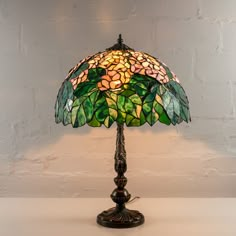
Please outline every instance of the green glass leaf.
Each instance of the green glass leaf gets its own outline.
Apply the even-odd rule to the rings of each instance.
[[[102,105],[104,106],[101,106],[97,109],[95,114],[96,116],[96,118],[99,122],[104,123],[104,121],[109,114],[109,111],[106,105]]]
[[[150,112],[146,117],[146,119],[149,124],[149,125],[153,126],[156,121],[158,120],[159,116],[156,112]]]
[[[143,106],[143,111],[145,115],[147,115],[152,111],[152,107],[153,107],[152,103],[148,102],[150,103],[144,103]]]
[[[174,107],[174,111],[176,115],[180,116],[180,105],[177,99],[174,99],[173,102]]]
[[[166,86],[171,92],[180,102],[182,104],[186,106],[187,108],[189,105],[189,103],[186,95],[184,90],[180,84],[175,81],[172,80],[170,81],[166,84]]]
[[[129,126],[130,123],[134,118],[135,117],[129,114],[127,114],[126,117],[126,121],[125,121],[127,126]]]
[[[157,93],[161,98],[164,93],[165,93],[166,89],[164,85],[160,85],[157,89]]]
[[[172,120],[173,120],[174,114],[174,105],[172,101],[172,99],[166,109],[166,111],[168,115],[168,117]]]
[[[185,111],[185,112],[188,122],[191,121],[191,118],[189,109],[186,107],[182,109]]]
[[[166,112],[173,125],[174,125],[180,121],[180,111],[179,100],[168,90],[166,90],[162,97],[163,105]]]
[[[97,101],[100,91],[98,90],[93,92],[92,92],[90,96],[89,96],[92,103],[93,104]]]
[[[116,102],[117,102],[118,98],[118,95],[112,92],[108,91],[106,93],[107,97],[108,96]]]
[[[117,121],[120,125],[121,124],[125,123],[126,117],[126,113],[119,110],[118,111]]]
[[[58,123],[61,121],[59,114],[59,107],[58,100],[56,100],[55,107],[55,122]]]
[[[135,118],[131,120],[128,126],[140,126],[140,119],[137,119]]]
[[[72,106],[72,110],[74,107],[77,107],[81,105],[81,101],[80,103],[79,99],[75,99]]]
[[[72,77],[75,77],[79,75],[80,73],[81,75],[81,71],[82,72],[87,69],[88,69],[89,65],[87,62],[83,62],[85,63],[81,64],[79,68],[73,73],[75,75]]]
[[[146,121],[146,119],[143,112],[141,110],[140,117],[140,125],[143,125]]]
[[[142,110],[142,106],[137,104],[134,104],[134,109],[132,113],[131,113],[134,117],[139,118],[140,118],[140,114]]]
[[[73,104],[72,110],[71,114],[72,112],[71,116],[72,122],[72,126],[74,127],[78,127],[77,117],[77,113],[80,106],[79,104],[78,106],[78,100],[75,100]]]
[[[181,117],[185,122],[189,122],[191,120],[188,108],[184,107],[186,106],[181,106],[181,111],[180,115]]]
[[[159,115],[162,114],[163,110],[163,108],[158,102],[154,101],[154,108],[155,110]]]
[[[144,100],[144,103],[149,103],[154,101],[155,97],[156,94],[152,93],[151,93],[147,95]]]
[[[103,106],[107,107],[106,109],[108,110],[108,114],[103,114],[106,115],[107,115],[107,118],[106,116],[104,120],[104,124],[106,127],[110,127],[113,123],[115,119],[116,121],[118,114],[117,109],[117,105],[115,101],[110,97],[109,98],[110,94],[111,93],[107,93],[104,95],[109,96],[105,98],[105,105]],[[105,107],[101,108],[104,109],[104,108]],[[101,109],[100,107],[99,109]]]
[[[156,93],[149,93],[145,98],[143,102],[143,112],[149,125],[154,125],[154,123],[158,120],[159,116],[155,109],[155,107],[157,103],[155,99],[156,95]],[[155,89],[152,90],[155,91]]]
[[[86,117],[83,106],[82,105],[80,106],[79,107],[77,111],[77,117],[76,119],[79,127],[83,126],[86,122]]]
[[[63,117],[63,122],[62,120],[63,125],[66,125],[64,126],[68,125],[67,119],[68,111],[64,110]]]
[[[114,120],[111,116],[107,116],[104,122],[105,127],[109,128],[114,122]]]
[[[126,97],[124,106],[126,113],[132,113],[134,110],[134,105],[130,99],[128,97],[127,99]]]
[[[67,114],[66,121],[67,124],[71,124],[71,112]]]
[[[91,68],[93,69],[89,69],[88,72],[88,80],[91,82],[97,83],[98,82],[101,80],[101,75],[102,77],[105,73],[106,75],[106,70],[103,68]]]
[[[167,109],[167,108],[171,101],[171,97],[172,97],[170,92],[167,91],[163,94],[162,99],[164,108]]]
[[[112,99],[108,97],[106,99],[107,104],[109,108],[113,108],[113,109],[117,110],[117,106],[116,102]]]
[[[139,96],[144,96],[149,92],[147,90],[142,88],[135,84],[134,87],[134,88],[136,92]]]
[[[82,71],[88,69],[89,65],[87,62],[84,62],[78,69],[77,71],[80,70]]]
[[[88,72],[88,80],[91,82],[98,82],[102,79],[101,78],[97,73],[97,70],[95,69],[89,69]]]
[[[82,63],[79,67],[80,68],[76,68],[78,69],[72,73],[67,79],[68,80],[69,80],[76,77],[81,74],[84,70],[88,69],[89,66],[87,62]]]
[[[106,106],[107,102],[106,104],[106,100],[105,97],[101,94],[99,94],[98,98],[95,104],[95,110],[96,110],[102,106]]]
[[[57,115],[59,107],[58,98],[57,96],[56,102],[54,107],[55,111],[55,115]]]
[[[112,120],[116,120],[118,115],[118,114],[117,110],[110,108],[109,109],[109,115],[114,119]]]
[[[79,97],[77,100],[76,98],[77,104],[78,105],[84,104],[83,103],[87,98],[87,96],[83,96]]]
[[[55,106],[55,113],[56,119],[55,119],[57,123],[62,122],[63,122],[64,112],[65,106],[67,102],[68,99],[73,99],[73,89],[72,85],[69,81],[65,80],[61,86],[61,88],[60,88],[57,96],[57,100]]]
[[[97,90],[97,86],[96,83],[88,82],[84,82],[79,84],[74,92],[74,96],[79,97],[86,95],[85,96],[91,95],[90,94],[90,92],[93,92]]]
[[[125,112],[125,107],[124,109],[125,101],[125,97],[121,95],[118,95],[117,105],[119,110],[123,112]]]
[[[95,114],[89,123],[88,121],[88,125],[92,127],[100,127],[101,125],[101,123],[96,119]]]
[[[68,98],[64,108],[66,110],[69,112],[70,112],[72,108],[73,100],[69,99]]]
[[[96,109],[95,107],[96,113],[95,111],[95,116],[98,122],[103,123],[106,127],[110,127],[118,117],[117,106],[116,102],[110,97],[110,93],[101,93],[95,105]]]
[[[108,129],[109,125],[109,117],[108,115],[104,121],[105,128],[106,126]]]
[[[93,102],[98,96],[99,92],[97,91],[96,91],[92,93],[83,94],[85,95],[78,98],[73,102],[72,109],[70,116],[70,118],[68,117],[66,122],[69,122],[69,118],[70,119],[73,127],[77,127],[82,126],[86,123],[87,123],[92,119],[94,111],[94,105],[91,100],[90,98],[92,98]],[[65,110],[66,108],[68,112],[68,108],[66,105]],[[105,101],[104,99],[103,103]],[[65,115],[64,118],[65,120]]]
[[[162,84],[156,83],[151,87],[150,92],[150,93],[157,94],[158,87]]]
[[[171,123],[171,121],[167,115],[165,111],[163,111],[163,113],[159,116],[159,120],[162,124],[163,123],[167,125],[170,125]]]
[[[87,122],[86,117],[83,106],[84,105],[80,104],[79,99],[76,99],[73,104],[72,108],[71,117],[71,122],[73,127],[78,127],[82,126]]]
[[[151,79],[154,79],[147,76],[139,74],[134,74],[131,78],[130,83],[135,83],[140,82],[153,80]]]
[[[134,94],[135,94],[135,92],[131,90],[125,90],[119,95],[122,95],[126,97],[128,97]]]
[[[83,106],[86,117],[87,122],[91,120],[93,115],[94,109],[93,110],[93,105],[89,97],[88,97],[84,100],[83,105]]]
[[[158,81],[151,77],[138,74],[134,74],[131,78],[129,85],[130,89],[136,91],[137,94],[142,97],[147,95],[150,91],[153,85],[158,84]]]
[[[105,69],[100,67],[96,67],[97,73],[99,76],[102,76],[106,74],[106,70]]]
[[[140,105],[142,105],[142,101],[140,97],[136,94],[132,95],[128,98],[132,101],[132,103]]]
[[[143,84],[145,83],[137,82],[136,85],[137,86],[143,89],[143,90],[147,90],[148,88],[147,83]],[[146,81],[145,80],[145,82],[146,82]]]
[[[63,121],[63,125],[69,125],[67,124],[71,123],[71,113],[70,113],[66,110],[64,110]]]

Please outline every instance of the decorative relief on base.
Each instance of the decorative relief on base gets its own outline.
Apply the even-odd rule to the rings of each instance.
[[[144,218],[143,214],[135,210],[130,210],[126,208],[125,208],[121,210],[117,208],[112,208],[105,211],[104,211],[100,214],[97,217],[97,223],[103,226],[113,228],[126,228],[135,227],[140,225],[144,223]]]

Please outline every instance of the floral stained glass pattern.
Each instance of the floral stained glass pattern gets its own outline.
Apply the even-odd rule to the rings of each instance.
[[[172,123],[174,125],[183,121],[190,122],[189,103],[185,93],[176,76],[166,65],[155,58],[145,53],[135,51],[131,50],[108,50],[88,57],[72,68],[62,85],[59,91],[55,107],[55,117],[57,123],[61,122],[65,125],[70,124],[74,127],[79,127],[87,124],[94,127],[98,127],[102,125],[109,127],[115,122],[129,126],[140,126],[147,122],[151,125],[155,124],[158,120],[163,123],[168,125]]]

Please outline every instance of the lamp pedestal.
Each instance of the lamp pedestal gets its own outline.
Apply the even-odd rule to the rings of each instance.
[[[144,223],[144,215],[139,212],[135,210],[130,210],[125,207],[125,203],[128,202],[131,196],[125,188],[127,183],[127,179],[124,175],[127,169],[126,158],[126,154],[124,140],[124,128],[123,124],[117,124],[117,136],[116,141],[115,164],[115,170],[117,173],[117,177],[114,178],[114,181],[117,187],[112,193],[111,196],[112,200],[116,203],[116,207],[104,211],[97,216],[97,223],[103,226],[113,228],[127,228],[134,227],[140,225]]]

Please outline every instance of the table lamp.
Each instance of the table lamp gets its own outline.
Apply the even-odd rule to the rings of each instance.
[[[97,223],[105,227],[120,228],[126,228],[138,226],[144,223],[144,215],[138,211],[127,209],[125,204],[130,200],[131,196],[125,187],[127,183],[127,179],[124,175],[127,169],[126,156],[124,137],[124,124],[129,127],[140,126],[147,123],[151,126],[155,124],[158,120],[167,125],[171,124],[176,125],[183,121],[188,122],[191,120],[189,110],[189,103],[186,95],[175,74],[162,62],[156,58],[146,53],[136,51],[124,44],[120,34],[116,44],[102,52],[99,52],[82,60],[74,67],[69,72],[66,78],[59,89],[55,106],[55,120],[57,124],[61,122],[65,125],[71,124],[73,128],[81,127],[86,124],[92,127],[99,127],[103,125],[108,128],[114,123],[117,123],[116,149],[114,158],[117,175],[114,180],[117,187],[111,194],[112,200],[116,203],[115,207],[104,211],[97,216]]]

